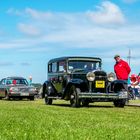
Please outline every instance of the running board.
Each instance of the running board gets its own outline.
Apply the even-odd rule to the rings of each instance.
[[[62,99],[62,97],[57,97],[59,96],[54,97],[52,96],[48,96],[48,99]]]

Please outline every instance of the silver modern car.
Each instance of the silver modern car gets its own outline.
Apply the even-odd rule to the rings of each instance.
[[[8,78],[3,78],[0,82],[0,98],[5,98],[9,100],[12,98],[12,99],[15,98],[21,99],[26,98],[31,99],[29,100],[34,100],[35,94],[36,96],[38,92],[36,88],[30,85],[29,84],[27,80],[25,78],[21,77],[6,77]]]

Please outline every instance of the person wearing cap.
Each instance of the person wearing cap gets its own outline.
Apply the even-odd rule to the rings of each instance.
[[[121,55],[115,55],[114,58],[116,62],[116,64],[114,66],[114,71],[116,74],[117,79],[120,80],[125,80],[127,83],[129,76],[129,75],[131,71],[131,69],[127,62],[121,59],[120,56]]]

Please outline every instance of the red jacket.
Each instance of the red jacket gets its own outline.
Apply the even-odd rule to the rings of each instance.
[[[114,70],[116,74],[117,78],[117,79],[122,80],[127,80],[130,72],[131,70],[127,62],[122,60],[122,59],[114,65]]]

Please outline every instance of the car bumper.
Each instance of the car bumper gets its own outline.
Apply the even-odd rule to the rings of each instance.
[[[113,99],[111,100],[120,99],[128,99],[128,93],[127,92],[113,93],[92,93],[86,92],[82,92],[78,94],[79,98],[83,98],[98,99]]]
[[[14,93],[16,92],[11,92],[10,94],[9,92],[9,97],[26,97],[35,96],[36,94],[37,93],[32,93],[24,92],[26,93],[20,92],[18,92]]]

